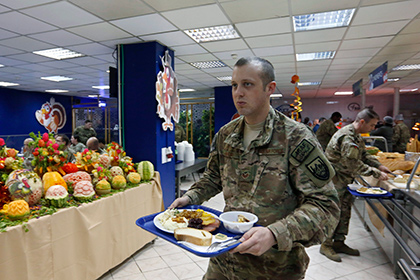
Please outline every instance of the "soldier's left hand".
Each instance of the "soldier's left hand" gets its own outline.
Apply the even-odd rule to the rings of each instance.
[[[258,256],[262,255],[264,253],[277,243],[272,232],[268,228],[264,227],[253,227],[241,237],[240,241],[243,242],[238,246],[229,252],[233,253],[250,254]]]
[[[383,165],[381,165],[378,169],[383,172],[387,173],[391,173],[391,170],[385,166]]]

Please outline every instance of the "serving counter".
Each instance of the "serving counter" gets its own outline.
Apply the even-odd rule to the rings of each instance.
[[[76,207],[64,208],[51,215],[29,220],[26,226],[27,230],[21,225],[9,228],[6,232],[0,233],[0,279],[9,280],[15,279],[42,280],[54,279],[67,280],[74,280],[95,279],[122,262],[146,244],[155,238],[155,236],[139,228],[135,223],[137,218],[163,210],[162,192],[159,173],[155,171],[155,175],[152,181],[99,200]]]

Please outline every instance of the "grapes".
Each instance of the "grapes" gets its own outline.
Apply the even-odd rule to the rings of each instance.
[[[202,226],[203,220],[200,218],[191,218],[188,223],[188,227],[192,228],[201,229],[203,228],[203,224]]]

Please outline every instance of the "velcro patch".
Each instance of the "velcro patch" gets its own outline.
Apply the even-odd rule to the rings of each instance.
[[[292,157],[297,161],[300,163],[304,162],[306,158],[310,155],[310,153],[314,150],[315,146],[305,139],[303,139],[293,151],[291,154],[291,158]]]
[[[308,169],[315,178],[325,181],[330,179],[330,174],[329,169],[326,163],[318,156],[308,164],[306,164],[307,169]]]

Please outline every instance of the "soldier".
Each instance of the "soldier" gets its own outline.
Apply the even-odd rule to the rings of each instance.
[[[75,159],[74,152],[70,147],[71,144],[69,138],[64,134],[58,134],[55,136],[56,142],[56,143],[60,145],[61,147],[59,148],[63,151],[67,151],[68,155],[67,156],[67,161],[70,162],[75,162]]]
[[[96,132],[92,126],[92,121],[88,120],[86,120],[84,125],[76,128],[73,133],[79,135],[80,141],[81,144],[82,142],[85,146],[87,141],[90,137],[96,137]]]
[[[348,232],[353,197],[346,189],[347,185],[353,182],[354,178],[358,175],[370,176],[372,175],[380,180],[388,180],[387,173],[391,172],[388,168],[384,166],[373,156],[366,151],[364,142],[360,134],[372,131],[380,118],[373,110],[366,108],[357,114],[356,119],[353,123],[346,126],[341,129],[334,134],[329,143],[325,152],[326,156],[334,167],[336,175],[333,179],[334,185],[339,195],[341,212],[339,224],[332,235],[321,245],[320,253],[332,260],[337,262],[341,262],[341,257],[336,253],[343,253],[355,256],[359,256],[360,252],[347,246],[344,242],[346,236]]]
[[[84,144],[80,142],[80,138],[78,134],[73,134],[71,137],[71,143],[70,149],[74,152],[72,153],[83,152],[85,148],[86,150],[86,146]]]
[[[393,147],[393,152],[405,153],[407,144],[409,142],[410,136],[410,131],[408,127],[404,124],[404,118],[402,114],[400,114],[395,117],[395,121],[396,125],[393,129],[393,135],[392,139]]]
[[[100,154],[103,154],[105,152],[104,150],[100,148],[100,144],[99,140],[95,137],[90,137],[87,142],[87,149],[94,151]]]
[[[331,118],[327,120],[324,121],[319,127],[316,132],[316,134],[317,138],[321,145],[324,151],[325,151],[326,148],[330,140],[334,133],[338,130],[335,124],[341,120],[342,116],[339,112],[334,112],[331,116]]]
[[[184,196],[175,200],[169,208],[181,207],[190,204],[200,204],[223,190],[226,203],[224,211],[242,210],[256,214],[262,227],[254,227],[242,236],[240,245],[228,253],[211,258],[204,279],[303,279],[309,260],[304,248],[322,242],[335,228],[339,214],[337,194],[331,181],[334,171],[312,133],[302,124],[298,123],[275,110],[270,105],[270,96],[275,90],[274,69],[271,63],[261,58],[241,58],[234,66],[232,81],[232,95],[236,108],[241,116],[222,127],[216,135],[211,148],[207,168],[202,177]]]

